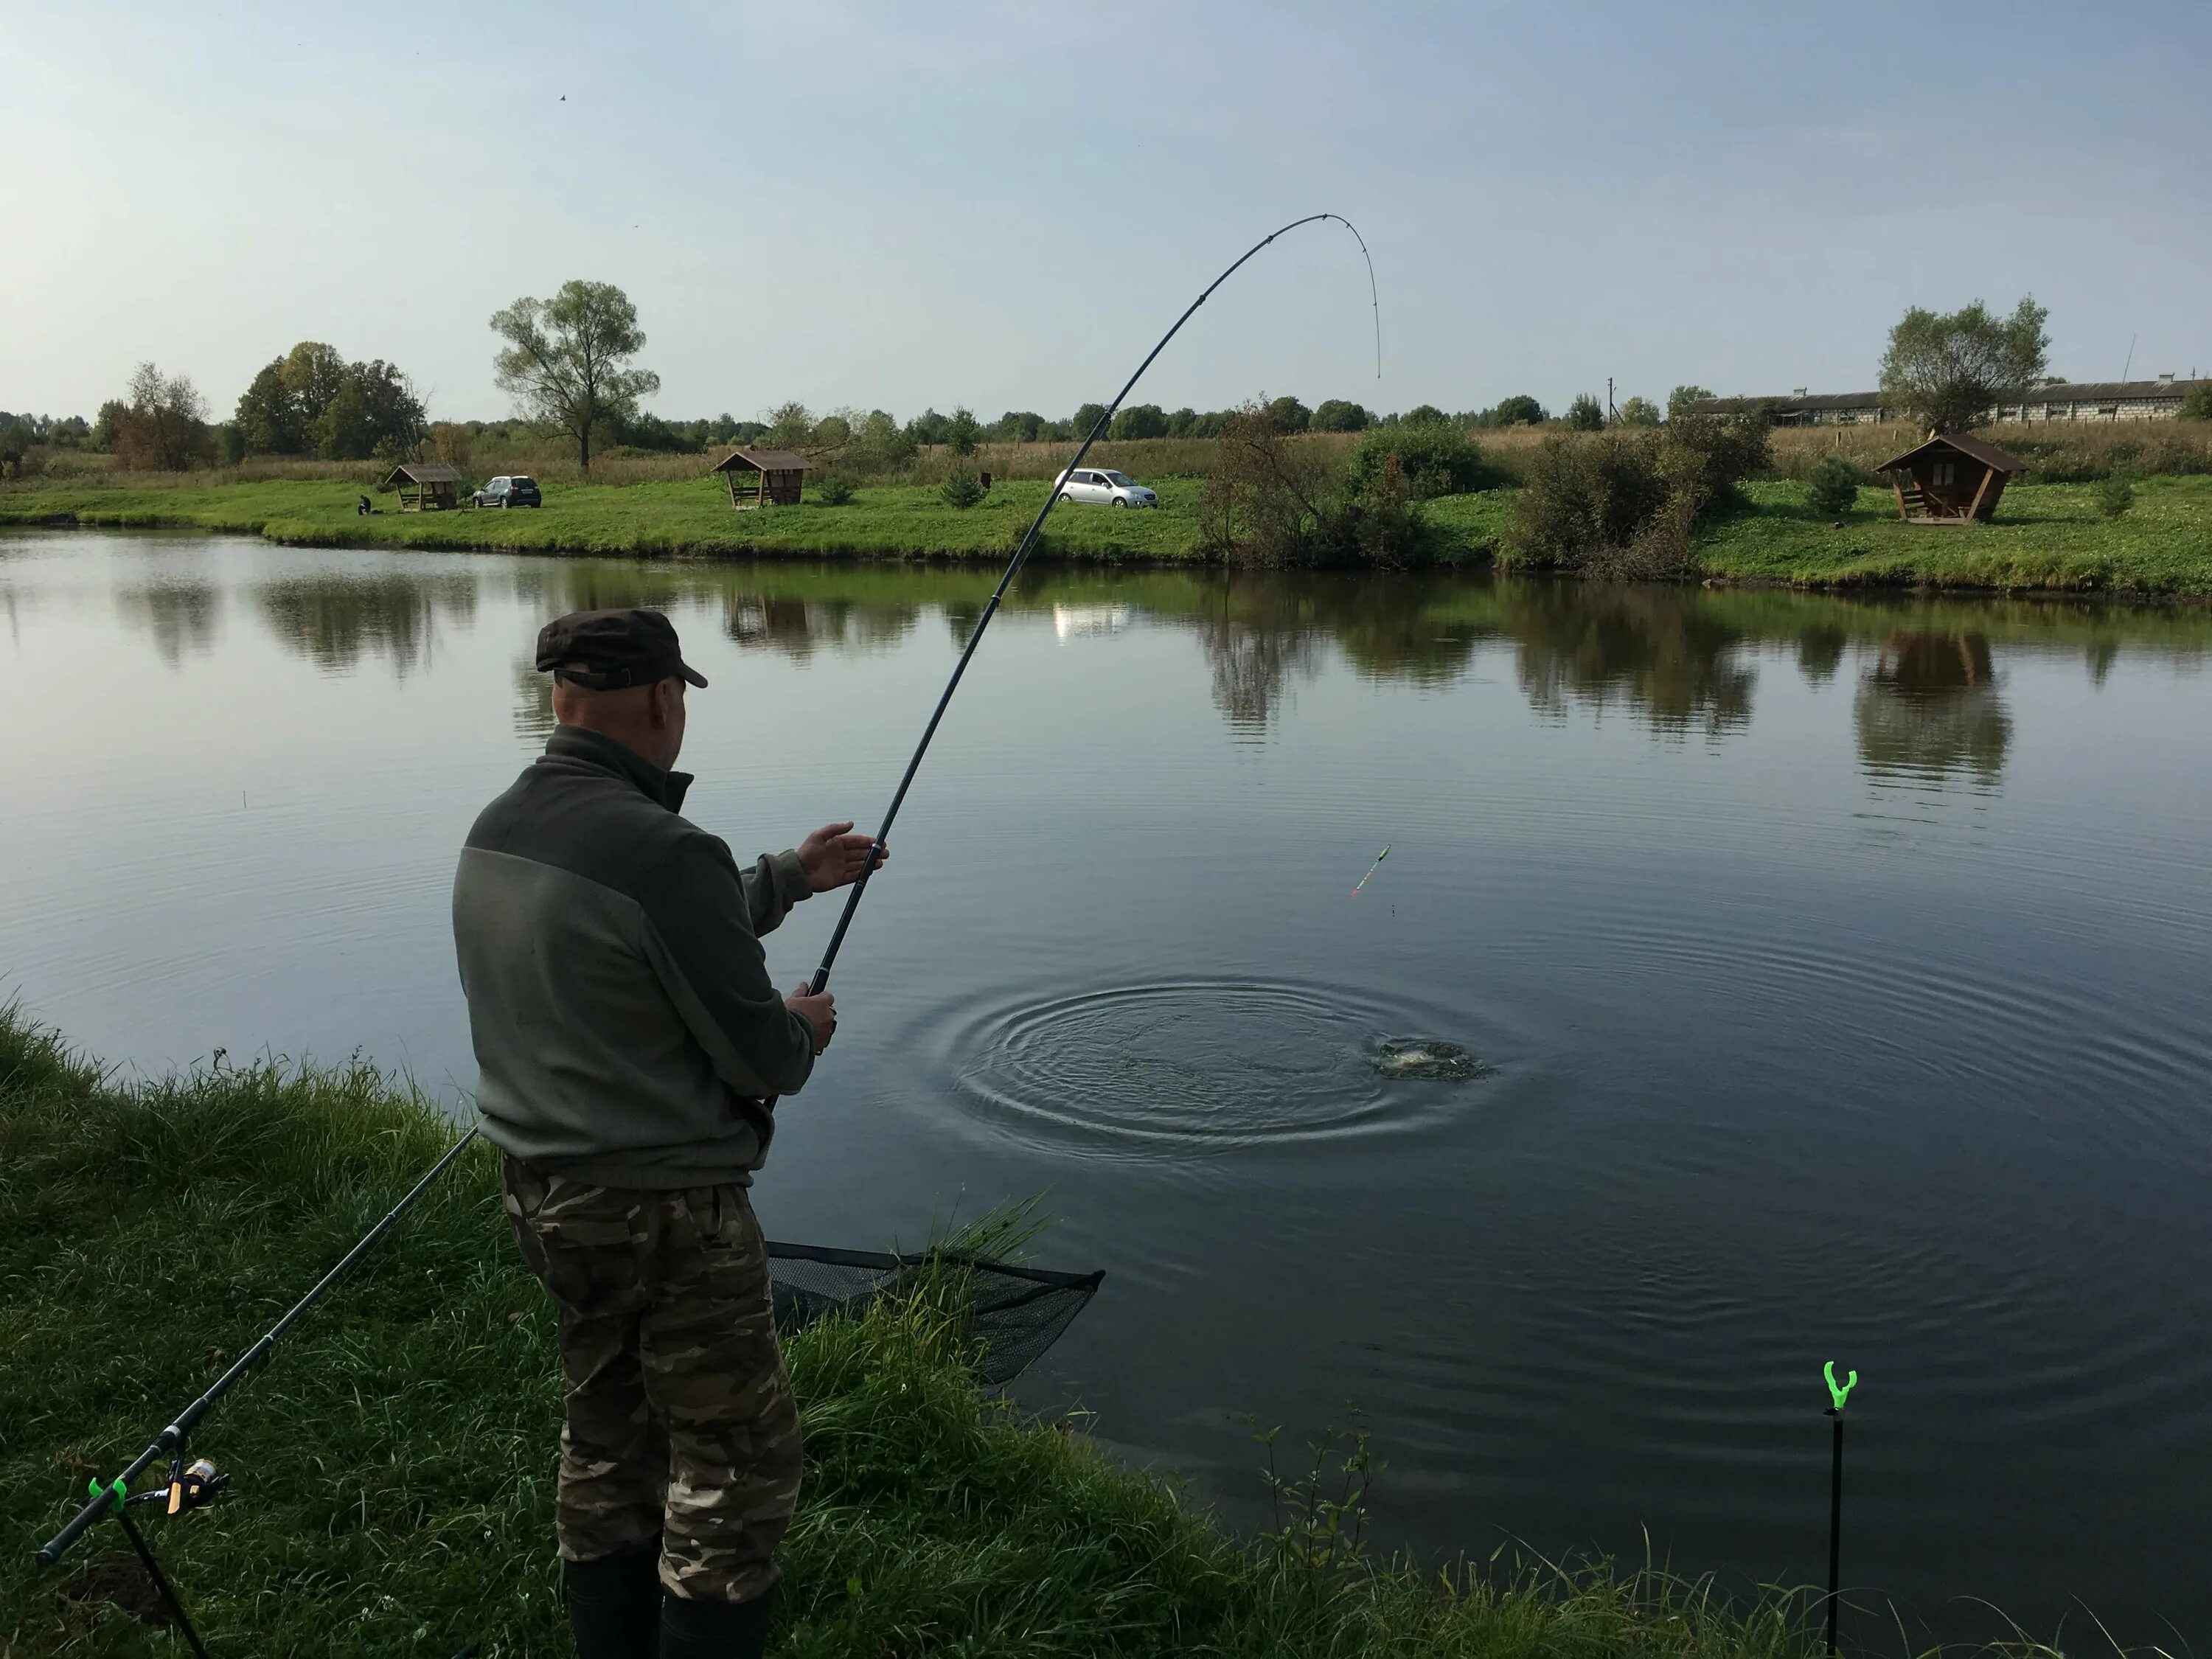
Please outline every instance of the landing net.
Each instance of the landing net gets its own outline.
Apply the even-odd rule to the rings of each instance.
[[[876,1298],[950,1280],[976,1350],[975,1370],[979,1382],[994,1388],[1009,1382],[1051,1347],[1096,1292],[1104,1273],[1068,1274],[945,1252],[908,1255],[873,1253],[770,1242],[768,1245],[775,1323],[787,1335],[829,1314],[860,1315]]]

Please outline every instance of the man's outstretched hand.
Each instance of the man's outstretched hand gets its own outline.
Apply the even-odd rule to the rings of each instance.
[[[829,824],[808,836],[799,845],[796,853],[812,892],[825,892],[856,881],[866,866],[873,837],[865,834],[854,834],[852,821]],[[887,848],[878,860],[878,869],[889,858]]]

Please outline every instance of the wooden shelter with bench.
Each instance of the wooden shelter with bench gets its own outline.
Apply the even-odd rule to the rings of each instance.
[[[415,462],[398,465],[383,481],[383,487],[398,490],[401,512],[453,509],[457,507],[459,471],[449,464],[433,462]]]
[[[795,452],[737,447],[714,469],[726,477],[733,510],[744,511],[770,505],[799,505],[805,474],[811,464],[806,458]]]
[[[1990,520],[2009,477],[2026,471],[2025,463],[1993,444],[1968,434],[1932,435],[1926,442],[1876,468],[1891,481],[1903,521],[1917,524],[1964,524]]]

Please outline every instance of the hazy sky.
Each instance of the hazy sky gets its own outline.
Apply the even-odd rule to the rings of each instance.
[[[1159,331],[1218,268],[1275,224],[1324,208],[1361,226],[1380,282],[1386,374],[1375,380],[1364,268],[1341,229],[1310,227],[1241,272],[1154,369],[1137,399],[1216,408],[1261,392],[1466,409],[1527,390],[1554,408],[1615,376],[1622,398],[1692,380],[1726,392],[1865,388],[1901,308],[2035,296],[2051,307],[2054,370],[2077,380],[2142,374],[2212,368],[2212,7],[2177,3],[1874,5],[1245,6],[568,5],[0,4],[0,409],[89,415],[143,358],[188,373],[224,415],[258,366],[306,337],[399,363],[443,418],[499,417],[488,316],[576,276],[618,283],[639,305],[665,416],[754,415],[776,402],[1064,413],[1115,390]]]

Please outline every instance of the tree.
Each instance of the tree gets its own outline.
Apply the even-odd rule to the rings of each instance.
[[[1072,418],[1071,424],[1073,437],[1079,440],[1087,439],[1105,415],[1105,407],[1102,404],[1093,402],[1080,405]]]
[[[1605,424],[1604,412],[1593,394],[1584,393],[1577,396],[1570,404],[1564,420],[1570,429],[1580,431],[1595,431],[1601,429]]]
[[[1490,423],[1498,427],[1541,424],[1549,418],[1547,412],[1535,398],[1524,393],[1503,398],[1490,412]]]
[[[120,400],[110,399],[103,402],[99,407],[88,441],[89,447],[98,453],[112,453],[121,423],[129,413],[128,405]]]
[[[850,441],[846,453],[846,463],[854,471],[872,473],[896,471],[912,459],[917,445],[910,432],[902,428],[888,412],[878,410],[870,411]]]
[[[797,451],[811,441],[816,421],[808,407],[794,400],[787,402],[769,411],[767,429],[763,441],[767,447]]]
[[[239,400],[232,425],[246,453],[289,455],[317,454],[328,459],[362,459],[374,455],[410,459],[418,457],[427,428],[427,413],[421,398],[403,372],[382,360],[349,363],[330,344],[307,340],[261,368]]]
[[[132,376],[127,404],[114,419],[115,450],[121,465],[129,470],[181,471],[212,459],[213,441],[208,428],[206,403],[185,375],[164,376],[152,362],[142,362]]]
[[[1710,389],[1692,384],[1682,384],[1674,387],[1667,399],[1667,414],[1670,419],[1686,411],[1690,404],[1711,399],[1716,396]]]
[[[283,455],[304,453],[307,447],[305,428],[297,398],[283,375],[285,360],[280,357],[262,367],[239,400],[233,420],[248,454]]]
[[[945,441],[956,456],[965,457],[974,453],[981,435],[981,428],[973,412],[964,406],[957,406],[945,423]]]
[[[360,383],[349,375],[314,422],[315,453],[323,459],[347,460],[365,459],[374,453],[376,439],[372,428],[368,401]]]
[[[1310,429],[1318,432],[1356,432],[1364,430],[1374,422],[1371,413],[1358,403],[1338,399],[1328,399],[1316,406],[1310,418]]]
[[[1311,413],[1296,397],[1285,396],[1274,398],[1265,405],[1265,413],[1279,431],[1286,434],[1300,433],[1308,429]]]
[[[1173,438],[1186,438],[1193,435],[1200,418],[1194,410],[1185,405],[1167,416],[1167,435]]]
[[[1036,442],[1044,422],[1042,416],[1032,411],[1009,410],[994,426],[994,434],[1003,441]]]
[[[1825,457],[1814,470],[1809,479],[1808,501],[1816,513],[1834,519],[1850,512],[1856,504],[1859,486],[1857,470],[1840,454],[1832,453]]]
[[[2201,382],[2185,397],[2179,413],[2180,418],[2212,421],[2212,380]]]
[[[1139,440],[1161,438],[1168,435],[1168,419],[1164,410],[1157,404],[1146,404],[1125,408],[1118,411],[1111,425],[1110,434],[1115,440]]]
[[[1893,330],[1880,372],[1883,402],[1902,409],[1936,434],[1964,430],[1987,418],[1997,404],[2020,398],[2043,375],[2047,364],[2047,309],[2024,297],[2008,318],[1991,313],[1978,300],[1954,313],[1938,313],[1915,306]]]
[[[307,341],[297,343],[278,365],[279,379],[295,400],[302,429],[310,428],[342,391],[348,375],[348,363],[335,347],[321,342]]]
[[[578,280],[566,283],[550,301],[521,297],[491,318],[490,327],[510,343],[495,356],[496,381],[528,419],[553,427],[576,441],[580,469],[588,472],[592,431],[610,417],[634,415],[641,399],[659,391],[660,379],[652,371],[624,366],[646,343],[633,302],[614,284]]]
[[[1439,424],[1446,422],[1449,418],[1444,411],[1434,405],[1424,403],[1408,410],[1400,417],[1401,423],[1407,425]]]
[[[1620,410],[1620,423],[1628,426],[1648,427],[1660,424],[1662,417],[1661,410],[1657,405],[1640,397],[1632,396],[1621,404]]]

